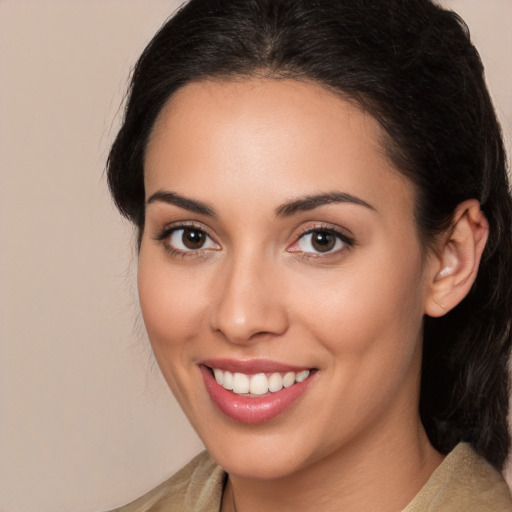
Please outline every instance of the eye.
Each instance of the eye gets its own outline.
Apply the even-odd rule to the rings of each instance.
[[[300,237],[297,244],[299,249],[303,252],[312,252],[327,253],[341,248],[343,244],[340,238],[333,233],[325,230],[317,230],[305,234]]]
[[[213,241],[211,237],[202,229],[192,226],[187,226],[185,227],[178,227],[172,228],[163,233],[159,238],[168,250],[182,253],[210,249],[216,250],[220,249],[219,245]]]
[[[352,242],[347,236],[332,229],[324,229],[319,228],[309,230],[299,236],[298,240],[288,250],[291,252],[299,252],[320,255],[324,254],[335,253],[341,250],[345,247],[352,246]]]

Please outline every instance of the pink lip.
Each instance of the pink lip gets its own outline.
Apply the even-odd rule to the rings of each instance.
[[[259,397],[250,397],[238,395],[225,389],[217,383],[207,366],[203,362],[199,367],[207,390],[212,400],[222,413],[233,420],[243,423],[253,425],[264,423],[276,417],[284,412],[297,400],[303,395],[313,381],[317,372],[315,372],[302,382],[293,385],[278,392],[265,394]],[[270,371],[287,371],[269,369],[258,366],[259,372]],[[252,373],[244,366],[244,373]]]
[[[278,373],[295,372],[312,369],[309,367],[303,367],[290,365],[283,363],[262,359],[246,360],[248,361],[229,359],[222,359],[209,359],[201,361],[200,364],[210,367],[232,372],[238,372],[248,374],[267,373],[280,372]]]

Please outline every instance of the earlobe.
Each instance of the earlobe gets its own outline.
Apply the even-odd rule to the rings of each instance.
[[[489,231],[489,224],[476,199],[471,199],[460,204],[455,211],[451,228],[445,235],[431,265],[430,285],[425,306],[425,314],[434,317],[442,316],[452,309],[463,300],[471,288],[476,278],[481,258],[487,239]]]

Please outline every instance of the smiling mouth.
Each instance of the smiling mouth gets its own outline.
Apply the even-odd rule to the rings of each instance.
[[[286,364],[264,360],[240,361],[230,359],[205,360],[198,365],[203,378],[206,390],[212,401],[221,413],[232,420],[249,425],[263,424],[283,414],[302,398],[305,393],[313,386],[319,373],[318,368],[294,367]]]
[[[284,388],[289,388],[306,380],[316,369],[303,370],[296,372],[291,371],[285,372],[273,372],[249,374],[238,372],[232,372],[212,367],[206,366],[206,367],[219,385],[237,395],[247,397],[251,397],[255,398],[279,392]]]

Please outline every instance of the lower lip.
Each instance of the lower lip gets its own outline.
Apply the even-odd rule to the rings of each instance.
[[[284,388],[277,392],[258,397],[253,397],[241,396],[227,390],[217,383],[210,370],[203,365],[199,365],[205,384],[206,388],[212,400],[224,415],[239,422],[247,424],[258,424],[266,422],[276,417],[285,411],[298,399],[303,395],[311,383],[316,372],[304,381],[294,384],[288,388]]]

